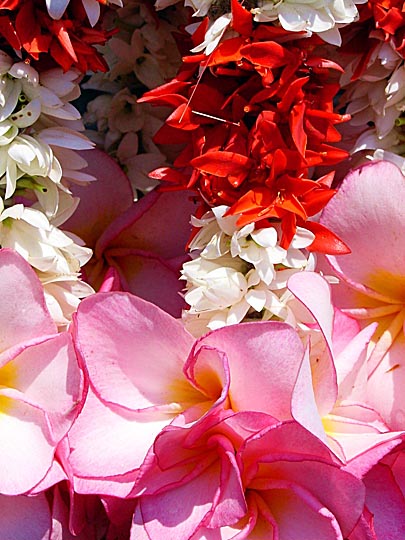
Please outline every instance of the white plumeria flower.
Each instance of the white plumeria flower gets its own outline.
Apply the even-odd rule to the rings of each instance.
[[[92,253],[90,249],[79,245],[69,236],[51,224],[42,212],[33,208],[26,208],[21,204],[17,204],[2,211],[0,218],[0,243],[2,247],[12,248],[22,256],[36,269],[44,273],[69,275],[78,273],[80,269],[90,258]]]

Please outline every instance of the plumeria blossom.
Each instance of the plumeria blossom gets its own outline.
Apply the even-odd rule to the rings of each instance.
[[[1,333],[1,375],[2,379],[1,396],[1,436],[3,440],[0,466],[2,470],[0,486],[0,492],[5,495],[16,495],[33,489],[45,476],[51,468],[56,447],[68,431],[77,415],[82,397],[82,379],[71,337],[68,333],[59,333],[46,307],[41,284],[28,263],[12,250],[5,249],[0,251],[1,265]],[[20,301],[25,308],[15,309]]]
[[[387,452],[402,442],[404,431],[393,432],[377,410],[370,407],[367,397],[367,349],[377,325],[371,324],[360,331],[357,322],[332,306],[330,284],[317,273],[295,273],[289,280],[288,286],[297,301],[301,302],[313,317],[315,324],[307,320],[307,326],[301,325],[297,329],[304,342],[309,344],[309,356],[302,362],[299,375],[296,382],[291,406],[293,417],[314,434],[324,441],[339,458],[355,465],[351,466],[356,475],[361,477]],[[313,388],[314,400],[303,398],[302,390],[308,385],[310,380]]]
[[[86,367],[91,383],[83,410],[69,433],[70,453],[69,462],[73,472],[75,490],[80,493],[106,493],[121,497],[137,493],[138,472],[142,476],[151,463],[147,455],[160,431],[170,425],[170,429],[178,429],[180,441],[188,428],[195,430],[197,439],[213,426],[236,413],[252,412],[265,414],[269,426],[276,419],[283,421],[295,419],[310,431],[315,439],[329,445],[337,462],[345,462],[362,456],[362,467],[357,467],[356,474],[365,473],[384,455],[401,442],[401,433],[391,433],[373,410],[351,400],[349,393],[341,388],[339,397],[332,357],[309,357],[296,330],[284,323],[274,322],[248,323],[220,328],[195,341],[180,323],[155,306],[127,293],[105,292],[85,299],[79,305],[73,328],[76,346]],[[325,336],[329,333],[330,307],[313,306],[315,296],[319,299],[319,290],[328,285],[321,277],[314,275],[325,285],[312,287],[312,300],[305,296],[305,285],[301,290],[301,298],[318,318]],[[365,333],[345,351],[342,357],[342,381],[348,386],[345,370],[349,363],[359,364],[370,334]],[[92,445],[98,448],[102,440],[104,449],[102,453],[92,451]],[[196,449],[197,453],[210,461],[209,455]],[[174,451],[164,453],[173,456],[173,464],[178,459]],[[179,474],[183,477],[185,472],[182,459]],[[322,419],[327,423],[327,431],[323,428]]]
[[[327,258],[343,284],[336,289],[336,301],[352,316],[357,318],[363,323],[375,321],[379,324],[373,337],[369,352],[368,364],[367,401],[380,412],[390,427],[396,429],[403,429],[405,406],[399,389],[403,382],[403,361],[405,342],[403,327],[405,318],[403,290],[404,276],[402,249],[403,245],[400,234],[405,188],[404,177],[398,168],[390,162],[378,161],[349,173],[342,185],[336,200],[328,205],[322,216],[322,223],[330,227],[350,243],[353,251],[350,255]]]
[[[303,528],[315,538],[341,538],[351,532],[363,510],[364,488],[358,480],[339,468],[339,462],[320,441],[293,422],[280,423],[266,415],[250,412],[205,419],[192,425],[170,426],[164,429],[155,442],[153,450],[142,468],[135,488],[141,495],[135,512],[131,538],[158,540],[164,534],[168,539],[213,538],[216,533],[227,538],[266,538],[275,533],[281,538],[298,538],[296,527]],[[324,482],[332,482],[335,489],[344,493],[344,498],[332,497]],[[356,498],[356,506],[347,511],[351,495]],[[291,518],[291,514],[299,516],[299,523]],[[179,450],[174,454],[168,450],[174,447]],[[314,479],[314,470],[319,481]]]
[[[119,276],[120,289],[129,291],[153,302],[175,316],[180,316],[184,301],[179,294],[182,286],[179,280],[181,264],[187,259],[185,247],[191,231],[189,223],[190,215],[194,212],[195,204],[187,192],[160,193],[154,190],[140,200],[134,203],[133,194],[129,180],[113,159],[102,152],[94,149],[88,159],[90,166],[87,171],[99,179],[88,187],[72,186],[72,191],[82,199],[81,204],[71,218],[65,223],[65,227],[79,236],[93,249],[94,255],[84,270],[87,280],[98,291],[109,268],[114,268]]]
[[[77,347],[87,367],[92,385],[82,412],[69,434],[71,449],[70,463],[77,479],[77,490],[105,489],[109,481],[115,493],[128,493],[135,478],[134,472],[142,463],[157,434],[181,413],[188,411],[197,419],[209,411],[232,408],[233,411],[254,410],[280,417],[291,417],[289,400],[304,352],[303,345],[293,329],[281,323],[244,324],[220,329],[196,342],[180,323],[151,304],[125,293],[116,293],[94,295],[82,301],[78,309],[74,330]],[[88,445],[91,440],[97,445],[98,436],[105,440],[107,424],[110,441],[96,460]],[[281,357],[277,351],[280,342],[289,343],[288,348]],[[93,340],[102,340],[102,348],[92,346]],[[253,387],[257,397],[253,404],[251,395]],[[158,343],[156,339],[157,332],[162,333]],[[135,322],[128,328],[127,319]],[[263,392],[258,392],[258,385],[263,386]],[[246,373],[246,361],[251,366]],[[90,487],[92,478],[96,488]]]

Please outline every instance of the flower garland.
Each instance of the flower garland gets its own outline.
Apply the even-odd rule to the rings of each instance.
[[[0,539],[9,540],[402,540],[405,536],[405,399],[403,395],[405,346],[405,247],[404,47],[405,11],[397,0],[184,1],[158,0],[154,6],[147,0],[5,0],[0,3],[0,465]]]

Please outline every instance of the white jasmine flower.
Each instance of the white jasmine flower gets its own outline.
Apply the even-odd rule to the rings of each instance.
[[[315,256],[304,250],[314,241],[314,234],[299,226],[287,251],[280,246],[281,230],[279,224],[265,228],[256,229],[253,223],[240,228],[236,226],[237,216],[225,216],[228,206],[221,206],[212,209],[200,218],[192,217],[192,224],[200,229],[190,244],[190,250],[194,253],[198,251],[199,256],[184,264],[181,279],[186,280],[185,300],[191,307],[183,312],[183,319],[186,326],[194,335],[201,335],[204,331],[254,318],[283,320],[294,326],[298,325],[302,318],[294,302],[294,298],[287,288],[287,282],[290,276],[299,271],[315,269]]]
[[[80,269],[91,257],[91,250],[79,245],[69,236],[51,224],[42,212],[33,208],[26,208],[21,204],[17,204],[2,211],[0,218],[0,246],[12,248],[22,256],[36,269],[44,273],[61,274],[68,275],[78,273]]]
[[[20,128],[25,128],[34,124],[42,115],[52,118],[56,121],[78,121],[81,117],[79,111],[68,102],[79,97],[80,93],[78,82],[80,75],[76,70],[70,70],[64,73],[61,67],[42,72],[41,76],[32,66],[24,62],[18,62],[13,64],[10,58],[8,63],[4,64],[4,69],[8,68],[6,72],[0,74],[0,121],[8,119]]]
[[[25,174],[32,176],[47,176],[56,183],[60,182],[62,175],[62,171],[59,162],[55,159],[50,146],[28,135],[21,134],[15,137],[9,145],[0,146],[0,185],[6,185],[5,199],[11,197],[16,189],[17,180]]]
[[[184,263],[182,271],[182,279],[186,279],[188,283],[188,289],[185,295],[186,302],[192,306],[194,311],[201,311],[221,309],[237,303],[243,298],[247,291],[247,281],[243,273],[232,267],[237,261],[218,259],[215,263],[201,258]],[[242,264],[238,265],[243,268]]]
[[[205,17],[207,14],[213,2],[213,0],[185,0],[184,4],[186,7],[190,7],[194,10],[193,16],[198,17]]]
[[[278,20],[284,29],[295,32],[304,31],[310,33],[317,33],[325,41],[334,45],[341,46],[341,39],[338,28],[348,24],[358,19],[358,12],[356,4],[367,3],[363,0],[354,2],[351,0],[277,0],[273,1],[265,0],[259,0],[259,6],[251,10],[254,15],[254,20],[258,22],[268,22]]]

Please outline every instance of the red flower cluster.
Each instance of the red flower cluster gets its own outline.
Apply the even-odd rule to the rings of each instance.
[[[0,4],[0,35],[14,50],[19,50],[33,60],[41,60],[43,52],[50,57],[65,70],[74,67],[84,73],[88,71],[107,71],[108,67],[104,59],[93,45],[104,44],[110,36],[111,32],[103,30],[99,24],[94,27],[90,26],[81,0],[71,0],[65,13],[60,20],[55,20],[50,17],[47,11],[45,1],[27,0],[2,0]]]
[[[289,246],[298,224],[313,231],[316,236],[312,249],[324,252],[347,252],[347,247],[329,231],[307,219],[319,212],[335,193],[330,187],[334,175],[313,179],[308,178],[314,167],[337,164],[348,154],[332,145],[341,139],[335,125],[348,118],[333,112],[333,99],[339,89],[337,74],[342,71],[340,66],[318,55],[318,38],[290,40],[288,49],[279,42],[288,35],[283,29],[263,24],[253,29],[250,15],[236,0],[233,4],[233,28],[242,35],[223,41],[210,56],[196,55],[184,58],[182,69],[174,80],[145,94],[141,100],[175,108],[155,138],[157,143],[187,143],[171,168],[162,168],[152,172],[152,176],[172,185],[173,189],[195,189],[208,206],[224,204],[230,206],[229,214],[239,215],[238,225],[256,221],[260,227],[269,226],[272,221],[281,221],[283,234],[281,246]]]

